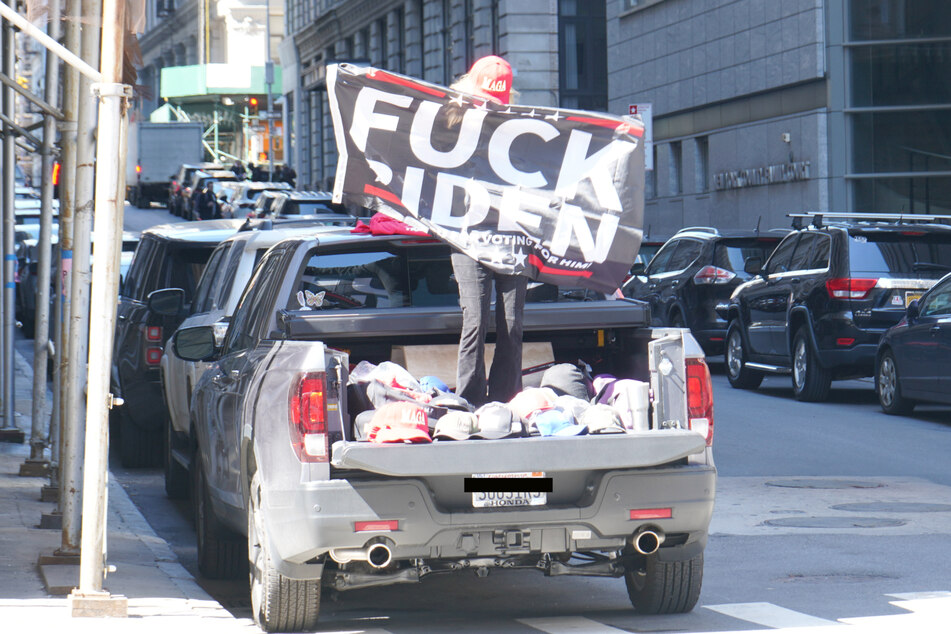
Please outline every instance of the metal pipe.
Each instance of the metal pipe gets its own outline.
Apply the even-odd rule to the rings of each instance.
[[[62,398],[65,427],[77,449],[76,456],[77,464],[71,467],[71,476],[82,477],[82,464],[78,462],[85,432],[85,413],[86,359],[88,335],[91,233],[92,226],[97,102],[92,92],[92,81],[80,75],[78,90],[76,156],[72,234],[72,261],[69,312],[62,315],[67,323],[68,335],[63,344],[68,361],[64,369]],[[80,42],[80,55],[90,63],[98,63],[100,42],[100,3],[95,0],[81,0],[82,23]],[[71,501],[63,510],[64,518],[69,514],[69,523],[77,541],[81,543],[79,530],[82,522],[81,495]]]
[[[14,236],[15,228],[15,177],[14,172],[15,162],[14,137],[10,129],[6,127],[2,142],[3,187],[2,246],[3,257],[2,268],[2,319],[0,323],[0,365],[2,372],[0,383],[2,396],[3,430],[16,430],[14,407],[14,359],[15,293],[14,270],[16,261]],[[2,71],[10,77],[15,77],[15,44],[13,24],[5,19],[2,23],[3,40]],[[14,120],[14,92],[7,87],[3,87],[2,111],[6,119]],[[21,436],[17,442],[23,442]]]
[[[100,100],[96,170],[96,214],[93,265],[91,321],[98,326],[90,332],[88,367],[82,545],[79,593],[101,593],[105,568],[106,510],[108,435],[107,415],[113,401],[109,391],[119,276],[118,268],[121,230],[123,224],[128,107],[132,97],[131,87],[120,83],[122,78],[125,2],[121,0],[104,0],[101,69],[105,83],[98,86]]]
[[[52,52],[78,71],[85,75],[93,81],[102,81],[101,74],[79,57],[69,50],[61,45],[4,3],[0,1],[0,16],[16,25],[20,30],[36,39],[48,50]]]
[[[79,73],[67,63],[64,67],[63,84],[63,109],[66,118],[61,125],[62,164],[60,178],[59,253],[60,257],[57,299],[59,304],[57,311],[59,318],[56,339],[58,343],[56,361],[54,368],[54,402],[57,406],[60,444],[59,457],[59,483],[60,489],[59,506],[62,516],[61,546],[58,552],[65,555],[78,555],[80,548],[80,513],[82,478],[82,464],[80,459],[83,445],[83,437],[79,431],[67,426],[65,375],[69,360],[68,355],[69,325],[67,317],[70,309],[70,302],[73,243],[73,220],[75,204],[77,124]],[[67,19],[65,25],[65,42],[70,51],[79,52],[81,44],[80,21],[82,0],[67,0]]]
[[[50,103],[55,100],[56,96],[45,95],[46,101],[37,97],[30,91],[16,83],[16,81],[4,74],[0,74],[0,83],[12,89],[45,112],[52,115],[58,119],[63,119],[64,115],[62,111]],[[54,20],[52,18],[52,6],[50,7],[51,17],[49,29],[52,33]],[[55,20],[57,32],[56,38],[60,37],[58,32],[60,27],[59,20]],[[55,62],[58,68],[58,58],[54,57]],[[31,129],[35,126],[31,125],[26,129]],[[49,69],[49,61],[47,61],[47,66]]]
[[[656,552],[664,540],[664,536],[662,532],[649,529],[639,529],[632,538],[632,544],[637,552],[644,555],[650,555]]]
[[[49,350],[50,285],[52,249],[51,245],[53,186],[52,180],[54,143],[56,132],[56,118],[47,112],[44,123],[42,153],[41,218],[37,248],[39,252],[37,270],[36,313],[34,333],[34,350],[32,406],[31,459],[42,460],[47,441],[46,403],[48,354]],[[48,102],[55,102],[58,95],[59,61],[55,55],[46,54],[45,97]],[[48,30],[51,38],[58,40],[60,35],[61,0],[50,0],[48,7],[50,14]]]

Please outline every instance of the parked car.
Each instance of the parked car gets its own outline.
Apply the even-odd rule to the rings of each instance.
[[[264,217],[280,218],[332,214],[332,213],[349,214],[345,205],[332,203],[332,193],[316,191],[289,191],[277,193],[271,206]]]
[[[222,206],[222,213],[224,217],[246,217],[248,212],[254,207],[256,201],[262,192],[269,191],[283,191],[292,189],[290,184],[281,182],[240,181],[226,201]]]
[[[277,198],[282,192],[278,190],[267,190],[262,192],[258,195],[253,207],[248,213],[246,217],[253,218],[264,218],[269,216],[271,208]]]
[[[166,315],[156,311],[149,298],[153,291],[172,287],[182,289],[184,304],[190,304],[203,269],[215,247],[224,239],[234,234],[242,224],[236,220],[215,220],[201,222],[160,225],[144,231],[119,293],[111,383],[112,394],[125,400],[122,405],[112,410],[113,421],[119,434],[119,456],[124,467],[159,466],[162,455],[162,433],[166,415],[159,366],[167,339],[184,318],[184,314]]]
[[[207,184],[212,184],[219,183],[223,181],[237,181],[238,177],[231,171],[222,169],[209,171],[200,170],[193,173],[188,190],[190,193],[187,203],[188,212],[185,217],[190,220],[199,220],[201,219],[196,208],[196,202],[199,195],[204,189]]]
[[[754,258],[746,262],[746,271],[755,277],[736,289],[731,299],[717,309],[729,322],[725,354],[728,379],[734,388],[756,389],[766,373],[791,373],[794,397],[806,401],[826,400],[832,380],[872,376],[875,371],[876,354],[882,334],[901,319],[907,307],[951,269],[951,226],[926,222],[933,217],[918,217],[920,222],[898,221],[899,216],[839,214],[806,214],[793,216],[799,228],[788,235],[763,265]],[[812,223],[806,228],[798,224],[807,219]]]
[[[918,402],[951,404],[951,274],[944,277],[919,299],[910,302],[901,321],[887,331],[880,342],[876,358],[875,387],[881,407],[888,414],[909,414]]]
[[[190,314],[182,322],[180,328],[213,325],[220,344],[236,305],[255,266],[270,247],[285,239],[300,236],[310,236],[333,231],[348,231],[351,224],[335,219],[328,221],[293,221],[284,223],[261,220],[245,223],[237,234],[223,240],[213,252],[196,287],[194,298],[189,307]],[[169,417],[165,425],[165,487],[169,498],[187,498],[189,487],[189,473],[195,440],[189,409],[193,387],[210,364],[183,360],[171,346],[163,355],[160,363],[162,386]],[[183,307],[174,299],[168,303],[170,315],[178,315]],[[154,298],[161,294],[182,294],[178,288],[153,293]]]
[[[743,231],[721,232],[713,228],[694,227],[681,230],[665,243],[651,260],[643,274],[632,276],[621,289],[625,296],[645,301],[650,305],[653,326],[688,327],[708,355],[722,353],[728,322],[716,312],[717,304],[727,301],[736,287],[752,278],[743,269],[745,261],[750,258],[765,260],[779,242],[781,236],[773,232]]]
[[[221,170],[225,168],[217,163],[204,162],[195,164],[182,164],[177,172],[172,178],[170,185],[168,211],[176,216],[185,217],[188,209],[187,201],[191,198],[191,178],[195,171]]]

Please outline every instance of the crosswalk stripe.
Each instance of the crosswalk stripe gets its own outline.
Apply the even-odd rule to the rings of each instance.
[[[807,627],[838,625],[838,622],[828,620],[798,612],[769,603],[760,602],[756,603],[743,603],[716,605],[706,605],[705,608],[736,618],[768,627],[774,628]]]
[[[547,618],[516,619],[520,623],[549,634],[629,634],[627,630],[618,629],[584,617],[553,617]]]

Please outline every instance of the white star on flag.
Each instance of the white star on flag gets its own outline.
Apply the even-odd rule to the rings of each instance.
[[[527,257],[526,253],[520,249],[514,253],[515,261],[515,267],[517,268],[522,267],[520,268],[525,268],[525,261]]]
[[[453,99],[449,100],[452,101],[450,102],[460,107],[462,107],[465,103],[464,99],[463,99],[462,95],[456,95]]]
[[[553,114],[549,115],[548,115],[544,118],[556,122],[561,118],[557,110]]]

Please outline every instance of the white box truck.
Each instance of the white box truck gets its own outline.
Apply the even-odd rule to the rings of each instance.
[[[127,166],[127,200],[140,208],[148,208],[153,201],[167,205],[170,181],[182,163],[201,163],[204,154],[202,143],[203,125],[198,122],[178,122],[156,123],[144,122],[130,122],[128,136],[129,142]]]

